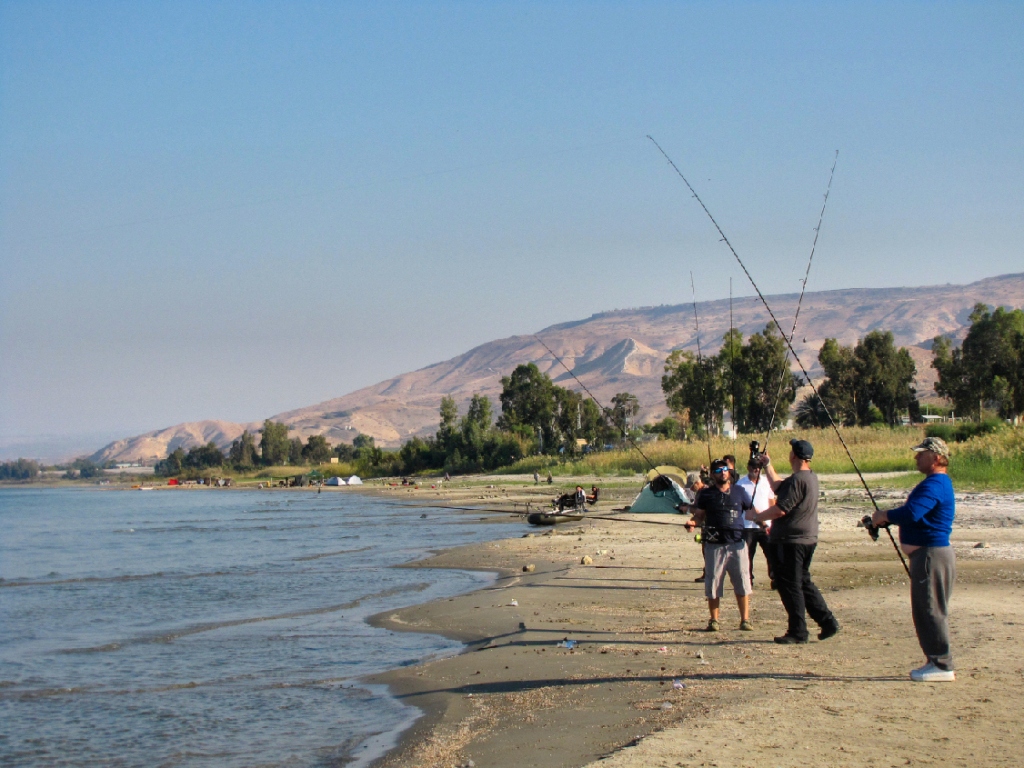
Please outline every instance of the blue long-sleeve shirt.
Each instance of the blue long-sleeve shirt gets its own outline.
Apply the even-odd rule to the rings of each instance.
[[[946,473],[936,473],[927,477],[913,489],[904,505],[887,512],[889,521],[899,526],[899,538],[901,543],[913,546],[941,547],[950,545],[950,535],[955,514],[955,502],[952,484]]]

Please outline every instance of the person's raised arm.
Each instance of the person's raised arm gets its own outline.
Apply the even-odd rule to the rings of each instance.
[[[767,480],[774,495],[783,479],[776,471],[774,466],[771,462],[770,457],[766,452],[762,456],[762,473]]]

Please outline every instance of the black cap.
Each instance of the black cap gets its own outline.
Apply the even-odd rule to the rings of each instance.
[[[716,469],[724,468],[728,469],[728,463],[723,459],[716,459],[712,461],[710,467],[710,471],[713,475]]]
[[[802,460],[812,460],[814,451],[813,447],[809,441],[797,439],[791,439],[790,444],[795,457]]]

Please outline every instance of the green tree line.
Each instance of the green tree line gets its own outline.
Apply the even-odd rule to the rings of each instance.
[[[753,433],[766,431],[771,423],[781,425],[786,419],[801,381],[790,371],[785,342],[772,325],[768,325],[763,331],[753,334],[745,341],[741,332],[733,328],[723,338],[723,345],[717,354],[699,357],[686,350],[674,350],[666,360],[662,388],[668,405],[681,429],[681,435],[671,435],[672,425],[664,422],[659,431],[668,436],[703,438],[709,431],[717,434],[721,429],[725,412],[731,410],[736,428],[742,432]]]
[[[933,365],[939,377],[935,392],[951,401],[955,413],[966,416],[971,415],[981,420],[986,409],[997,414],[1000,418],[1018,421],[1024,410],[1024,310],[998,307],[993,309],[980,302],[974,308],[970,316],[971,325],[962,344],[956,348],[948,337],[935,337],[933,345]]]
[[[494,406],[488,397],[477,393],[472,397],[466,415],[459,417],[456,401],[450,395],[441,399],[438,430],[432,439],[415,437],[406,443],[390,461],[391,474],[410,474],[435,468],[454,473],[488,471],[509,465],[529,455],[540,454],[570,458],[592,447],[618,442],[624,434],[634,430],[633,420],[641,409],[637,397],[629,392],[619,392],[611,399],[611,407],[603,411],[592,399],[556,384],[533,363],[519,365],[501,381],[500,414],[494,420]]]
[[[771,324],[745,340],[738,330],[730,330],[723,338],[723,345],[717,353],[698,359],[691,351],[675,350],[666,361],[662,385],[668,407],[675,415],[675,425],[668,420],[648,428],[668,436],[701,438],[720,431],[725,412],[731,410],[737,431],[756,434],[785,423],[803,380],[791,372],[785,341]],[[853,346],[840,345],[836,339],[826,339],[817,357],[826,377],[818,387],[821,400],[810,393],[794,409],[795,420],[801,427],[823,427],[829,424],[823,401],[836,422],[843,425],[900,424],[904,415],[919,421],[919,407],[913,384],[916,368],[907,349],[895,347],[892,332],[874,330]]]
[[[358,434],[352,446],[342,443],[333,448],[323,435],[310,435],[305,443],[298,437],[289,438],[290,426],[267,419],[259,431],[259,441],[246,429],[238,439],[233,441],[226,455],[212,442],[187,450],[179,447],[155,465],[155,473],[162,476],[198,477],[215,470],[251,471],[262,467],[279,466],[307,466],[325,463],[335,456],[346,462],[361,461],[370,466],[380,465],[382,458],[381,450],[374,445],[373,437]]]
[[[969,316],[970,326],[961,345],[955,346],[950,337],[938,336],[933,340],[932,365],[939,376],[934,391],[950,403],[952,412],[982,422],[986,413],[1017,422],[1024,411],[1024,310],[989,306],[979,302]],[[809,394],[796,408],[796,422],[803,427],[828,426],[828,420],[820,401],[825,403],[836,422],[845,425],[899,424],[905,414],[913,423],[921,420],[920,406],[913,383],[917,369],[908,351],[895,347],[892,332],[878,330],[869,333],[853,347],[842,346],[834,339],[827,339],[817,357],[825,373],[825,380],[819,387],[821,401]],[[965,435],[973,434],[973,430],[960,430]]]
[[[909,352],[904,348],[896,348],[892,332],[877,330],[869,333],[854,346],[843,346],[834,338],[826,339],[817,357],[827,378],[818,387],[820,400],[812,394],[807,395],[795,408],[795,422],[802,427],[829,427],[828,416],[822,407],[823,401],[835,422],[843,426],[900,425],[905,415],[913,422],[920,422],[920,408],[913,382],[917,371]]]
[[[39,463],[33,460],[20,458],[14,461],[9,461],[0,463],[0,480],[33,480],[37,478],[41,470]]]

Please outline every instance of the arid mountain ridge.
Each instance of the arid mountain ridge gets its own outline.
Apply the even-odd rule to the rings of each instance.
[[[521,363],[533,362],[562,386],[579,389],[575,381],[534,336],[523,335],[487,342],[456,357],[317,404],[270,416],[291,426],[291,436],[324,435],[331,443],[350,442],[360,432],[373,436],[379,445],[396,447],[413,436],[432,435],[437,428],[439,403],[444,394],[453,396],[463,410],[474,393],[487,394],[497,406],[501,379]],[[961,341],[969,324],[968,317],[976,303],[1017,308],[1024,307],[1024,273],[989,278],[966,285],[949,285],[912,288],[852,289],[806,293],[793,346],[813,375],[817,369],[816,353],[827,337],[851,345],[874,329],[890,330],[898,345],[909,348],[918,366],[918,392],[926,397],[935,387],[930,351],[933,337],[947,334]],[[615,393],[629,390],[640,398],[642,420],[654,420],[668,415],[660,385],[665,359],[673,349],[697,350],[697,340],[692,303],[595,313],[589,319],[553,325],[537,333],[601,402],[607,404]],[[224,450],[247,429],[254,432],[262,423],[203,421],[181,424],[112,443],[92,456],[95,461],[151,461],[162,458],[179,446],[186,449],[211,440]],[[730,325],[730,303],[727,299],[697,304],[702,352],[715,353]],[[732,322],[745,336],[762,330],[771,320],[757,296],[733,299]],[[798,300],[797,293],[766,297],[780,322],[788,332]]]

